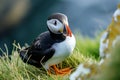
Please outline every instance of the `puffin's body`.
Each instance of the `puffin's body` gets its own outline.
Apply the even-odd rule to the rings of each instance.
[[[70,55],[75,47],[76,42],[75,39],[75,38],[70,29],[68,25],[67,17],[63,14],[59,13],[57,13],[52,15],[48,18],[47,23],[48,27],[48,31],[45,32],[40,34],[33,42],[30,47],[27,48],[23,50],[21,50],[20,55],[20,56],[25,63],[27,62],[27,63],[37,67],[41,67],[42,66],[47,70],[49,70],[49,67],[53,65],[55,65],[59,63],[61,62]],[[55,70],[57,68],[54,66]],[[61,73],[63,72],[57,71]]]

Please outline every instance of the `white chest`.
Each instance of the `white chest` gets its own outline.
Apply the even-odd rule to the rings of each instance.
[[[55,53],[54,57],[61,56],[69,56],[71,52],[72,52],[75,47],[76,42],[74,36],[70,37],[67,37],[66,40],[60,43],[57,43],[53,45],[54,50],[55,48]]]
[[[72,37],[67,37],[63,42],[54,44],[52,47],[55,49],[55,52],[52,58],[51,58],[44,64],[47,66],[48,66],[60,63],[61,62],[71,54],[75,47],[76,41],[74,36],[72,34]]]

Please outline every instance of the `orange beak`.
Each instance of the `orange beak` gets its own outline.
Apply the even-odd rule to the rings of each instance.
[[[68,36],[72,37],[72,33],[68,25],[66,25],[67,35]]]

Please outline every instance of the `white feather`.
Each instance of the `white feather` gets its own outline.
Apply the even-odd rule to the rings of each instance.
[[[58,32],[59,30],[64,28],[64,25],[57,19],[50,19],[52,20],[48,20],[47,23],[48,27],[50,30],[51,31],[56,34],[58,34]],[[55,22],[56,20],[56,25],[54,24]]]
[[[67,58],[72,52],[75,47],[76,41],[74,35],[72,35],[72,37],[67,36],[65,40],[64,41],[60,43],[56,43],[52,46],[55,50],[55,53],[52,58],[51,58],[45,63],[44,67],[45,69],[49,69],[49,66],[60,63],[61,62]]]

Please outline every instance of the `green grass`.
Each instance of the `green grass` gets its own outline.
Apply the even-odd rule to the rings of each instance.
[[[40,69],[36,68],[33,66],[26,64],[23,63],[18,54],[18,49],[21,48],[19,44],[15,43],[13,43],[13,49],[11,57],[11,61],[7,55],[4,56],[6,57],[1,57],[0,60],[0,80],[70,80],[68,79],[69,75],[61,77],[61,76],[52,75],[48,75],[44,69],[42,68]],[[87,37],[83,37],[79,36],[81,37],[76,37],[76,41],[77,41],[75,50],[74,50],[73,54],[64,61],[58,65],[58,66],[62,68],[64,67],[68,67],[68,66],[74,69],[73,70],[77,69],[76,68],[80,63],[92,61],[95,62],[99,60],[99,52],[98,54],[99,50],[98,51],[99,47],[99,38],[91,39]],[[6,45],[5,44],[6,51],[2,51],[2,49],[0,49],[2,53],[7,54],[8,54],[8,50]]]

